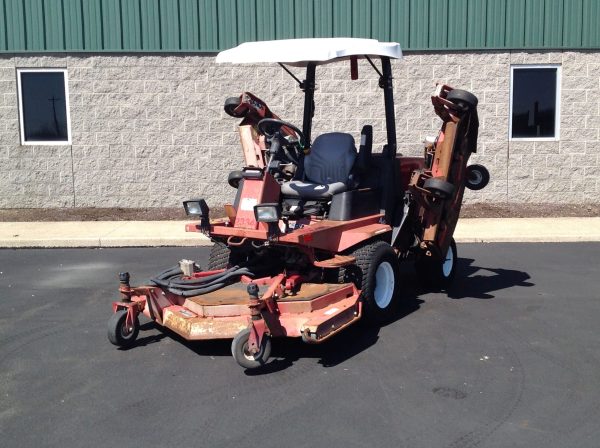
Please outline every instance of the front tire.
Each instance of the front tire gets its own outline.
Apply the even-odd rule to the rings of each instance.
[[[434,260],[428,257],[423,254],[419,255],[415,263],[415,268],[420,281],[424,285],[433,287],[435,289],[446,289],[452,282],[455,276],[457,260],[457,248],[454,239],[452,238],[450,245],[446,254],[442,260]]]
[[[363,302],[363,316],[366,321],[373,324],[382,324],[388,322],[393,316],[399,305],[399,266],[396,254],[392,247],[384,241],[374,241],[356,249],[351,253],[356,259],[356,264],[345,269],[345,281],[352,281],[361,291],[361,298]]]
[[[107,335],[109,340],[112,344],[123,348],[130,347],[135,341],[139,333],[139,321],[137,317],[132,328],[128,328],[126,324],[127,310],[121,309],[114,313],[110,318],[108,322],[108,331]]]
[[[247,256],[246,258],[240,253],[236,251],[232,251],[230,247],[226,244],[217,240],[211,248],[207,268],[208,271],[226,269],[237,265],[247,260]]]
[[[251,354],[248,349],[248,342],[251,330],[247,328],[239,332],[234,338],[232,342],[231,349],[232,355],[236,362],[242,367],[248,369],[256,369],[266,364],[270,356],[271,350],[271,340],[270,336],[266,335],[263,336],[260,349],[256,354]]]

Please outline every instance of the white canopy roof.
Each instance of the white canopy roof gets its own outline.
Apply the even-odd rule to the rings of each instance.
[[[236,47],[220,52],[216,59],[216,63],[266,63],[270,62],[281,63],[297,66],[306,66],[308,62],[315,62],[320,65],[337,60],[346,59],[352,56],[385,56],[399,60],[402,56],[400,44],[392,42],[380,42],[374,39],[346,38],[307,38],[305,39],[292,39],[243,43]]]

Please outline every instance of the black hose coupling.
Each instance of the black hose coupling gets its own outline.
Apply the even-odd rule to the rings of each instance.
[[[130,302],[132,293],[130,285],[130,274],[127,272],[120,272],[119,275],[119,280],[120,284],[119,291],[121,294],[123,302]]]
[[[258,285],[254,283],[250,283],[249,285],[248,283],[247,291],[249,295],[252,299],[258,299],[258,295],[259,289]]]

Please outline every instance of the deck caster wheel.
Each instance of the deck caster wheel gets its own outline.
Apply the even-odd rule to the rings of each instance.
[[[424,285],[433,287],[435,289],[446,289],[452,282],[454,278],[456,270],[457,250],[455,241],[452,239],[446,255],[442,260],[433,260],[429,257],[422,255],[418,256],[415,264],[415,268],[420,281]]]
[[[133,327],[128,328],[126,323],[127,311],[122,309],[113,314],[108,321],[108,340],[114,345],[125,348],[131,346],[136,339],[139,333],[139,319],[136,317]]]
[[[448,182],[441,179],[435,178],[429,178],[423,183],[423,188],[429,191],[434,196],[439,198],[444,199],[451,197],[454,192],[454,185]]]
[[[266,364],[270,356],[271,350],[271,339],[268,335],[264,335],[261,344],[260,350],[255,354],[250,353],[248,349],[248,342],[250,334],[250,329],[244,329],[237,334],[233,339],[231,347],[232,355],[236,362],[242,367],[248,369],[256,369]]]
[[[477,164],[473,164],[466,167],[466,179],[465,186],[472,190],[480,190],[486,187],[490,179],[490,175],[488,170],[482,165]]]

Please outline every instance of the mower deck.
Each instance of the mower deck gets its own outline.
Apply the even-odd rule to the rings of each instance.
[[[359,319],[361,314],[357,291],[352,284],[305,283],[296,292],[277,299],[276,304],[277,312],[265,318],[275,324],[278,330],[273,336],[302,337],[307,342],[318,343]],[[247,284],[240,282],[207,294],[187,298],[182,305],[174,305],[163,308],[163,325],[188,340],[221,339],[232,338],[242,330],[248,327],[251,317],[251,301],[246,292]],[[267,290],[266,285],[261,287],[261,295]]]

